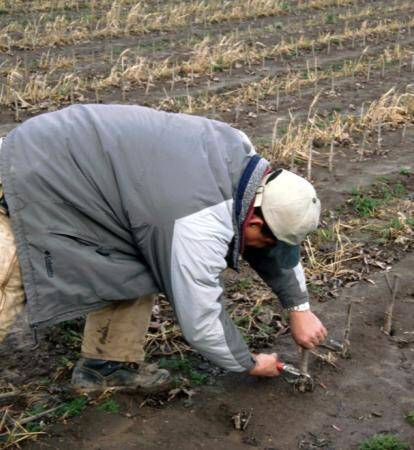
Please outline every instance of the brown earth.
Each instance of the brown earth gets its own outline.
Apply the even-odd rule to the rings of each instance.
[[[69,424],[55,427],[52,438],[24,447],[33,450],[47,448],[64,450],[75,448],[88,450],[143,449],[240,449],[252,446],[264,449],[322,449],[354,450],[363,439],[375,433],[395,433],[406,442],[414,445],[414,432],[412,427],[404,421],[404,416],[414,405],[414,334],[413,323],[414,293],[412,279],[414,256],[410,254],[392,268],[402,276],[402,284],[395,316],[393,337],[386,336],[380,331],[385,303],[389,297],[383,275],[377,272],[372,278],[374,285],[362,284],[343,290],[337,301],[315,305],[315,309],[327,325],[334,337],[341,338],[348,301],[356,301],[352,329],[352,359],[338,360],[337,369],[312,360],[310,370],[316,381],[314,393],[296,394],[283,379],[260,380],[245,376],[227,375],[219,378],[213,386],[203,387],[191,402],[174,401],[159,409],[147,407],[138,408],[142,399],[124,395],[115,396],[121,407],[121,414],[110,414],[93,407]],[[275,348],[286,361],[297,362],[298,356],[289,336],[284,336]],[[231,416],[241,411],[252,411],[252,418],[245,432],[233,429]]]
[[[311,449],[354,450],[366,438],[377,433],[393,433],[406,442],[414,446],[414,430],[403,418],[414,406],[414,338],[413,317],[414,311],[413,254],[408,254],[392,267],[392,273],[399,273],[402,279],[394,320],[393,337],[386,336],[381,330],[384,309],[389,297],[383,274],[379,272],[370,275],[371,283],[362,282],[341,290],[338,298],[312,306],[327,326],[333,338],[342,339],[347,306],[350,301],[355,301],[351,338],[351,359],[338,359],[336,369],[312,358],[310,369],[316,384],[315,392],[302,394],[295,392],[283,379],[261,380],[246,376],[227,374],[214,377],[211,384],[196,389],[197,393],[189,401],[187,397],[140,406],[146,400],[142,397],[117,394],[113,397],[120,407],[119,413],[103,412],[99,405],[90,407],[79,417],[50,429],[50,438],[27,444],[23,448],[38,450],[45,448],[66,450],[75,447],[83,450],[148,449],[162,448],[194,449],[198,448],[239,449],[251,446],[270,450]],[[410,134],[407,146],[395,146],[391,165],[387,157],[375,157],[355,167],[345,156],[332,175],[321,169],[317,182],[325,205],[332,209],[345,198],[352,186],[371,183],[380,175],[395,176],[396,170],[410,162],[412,139]],[[290,335],[278,337],[275,345],[265,351],[276,351],[283,360],[297,365],[299,357]],[[234,430],[232,415],[242,411],[252,412],[252,417],[246,431]],[[47,376],[47,360],[39,364],[40,376]],[[27,362],[28,354],[27,350],[19,354],[19,359]],[[45,348],[38,355],[47,359]],[[51,359],[52,365],[56,363],[55,354]],[[8,358],[8,353],[3,353],[3,358]]]

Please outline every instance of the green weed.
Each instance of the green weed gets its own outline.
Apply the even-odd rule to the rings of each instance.
[[[83,323],[81,320],[70,320],[72,321],[67,321],[60,323],[57,327],[63,339],[65,345],[69,346],[70,348],[75,349],[80,347],[82,341]]]
[[[27,424],[26,423],[25,429],[30,433],[37,433],[43,430],[45,428],[40,423],[36,422],[32,422]]]
[[[25,418],[37,415],[43,413],[48,408],[44,405],[40,404],[36,405],[35,405],[30,408],[26,409],[23,414],[23,418]],[[32,421],[25,425],[25,429],[29,432],[33,432],[33,433],[42,431],[43,430],[45,426],[40,423],[39,422],[40,418],[38,421]]]
[[[322,240],[327,241],[332,241],[334,238],[334,233],[332,228],[321,228],[317,230],[316,233]]]
[[[56,415],[66,417],[68,418],[78,416],[85,410],[88,402],[88,399],[85,397],[78,397],[64,403],[57,411]]]
[[[398,440],[396,436],[389,434],[378,434],[380,435],[375,435],[365,441],[359,446],[359,450],[409,450],[409,446],[406,444]]]
[[[412,174],[412,170],[408,167],[402,167],[399,172],[401,175],[410,176]]]
[[[403,229],[404,225],[398,218],[392,218],[388,223],[380,232],[381,237],[379,239],[380,243],[384,243],[388,241],[392,236],[394,230],[395,230],[399,231]]]
[[[354,209],[359,215],[363,217],[372,216],[378,207],[383,203],[380,199],[376,199],[372,197],[358,189],[354,189],[352,192],[352,196],[351,203]]]
[[[325,24],[327,25],[331,24],[335,24],[336,22],[336,16],[332,14],[326,14],[325,19]]]
[[[406,416],[406,419],[409,424],[413,426],[414,426],[414,410],[410,411]]]
[[[24,417],[28,417],[39,414],[45,411],[46,409],[45,405],[39,404],[38,405],[34,405],[34,406],[24,411],[23,416]]]
[[[189,373],[189,380],[192,386],[198,386],[202,385],[206,383],[208,379],[208,375],[193,369],[191,369]]]
[[[44,377],[44,378],[39,379],[39,385],[45,386],[49,386],[53,385],[53,381],[48,377]]]
[[[200,372],[194,368],[191,362],[188,358],[182,357],[177,357],[173,356],[169,358],[161,358],[158,364],[160,368],[163,368],[182,373],[188,380],[192,386],[199,386],[206,383],[208,379],[208,375],[204,373]]]
[[[392,188],[387,185],[386,184],[383,188],[383,192],[387,199],[393,199],[391,198],[396,197],[400,198],[404,196],[406,192],[406,190],[404,186],[401,182],[397,182],[393,188]]]
[[[109,413],[119,413],[120,409],[120,407],[118,403],[114,400],[110,398],[104,400],[100,406],[99,405],[99,409]]]
[[[323,286],[314,284],[315,283],[309,283],[308,286],[309,290],[314,294],[316,295],[323,296],[324,294],[324,290]]]
[[[72,361],[68,358],[66,356],[62,356],[60,359],[60,365],[68,369],[72,369],[73,365]]]
[[[244,277],[246,278],[242,278],[237,282],[237,286],[236,290],[239,291],[244,291],[252,288],[253,286],[253,282],[252,278],[248,277]]]
[[[221,57],[218,57],[212,66],[212,71],[215,72],[221,72],[224,70],[224,66],[225,66],[223,57],[219,56]]]
[[[236,317],[233,319],[235,323],[238,327],[242,327],[242,328],[250,323],[251,319],[251,317],[249,316],[242,316],[240,317]]]
[[[288,2],[284,1],[279,4],[280,8],[284,10],[285,11],[289,11],[291,10],[291,6]]]
[[[395,198],[401,198],[406,194],[406,190],[404,186],[401,182],[398,182],[393,186],[387,183],[385,178],[383,181],[377,184],[368,192],[360,188],[354,188],[352,191],[352,197],[350,202],[356,212],[362,217],[372,216],[376,213],[377,209],[393,200]]]

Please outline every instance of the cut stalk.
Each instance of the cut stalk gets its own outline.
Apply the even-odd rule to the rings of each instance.
[[[394,273],[394,281],[392,286],[389,278],[387,273],[385,273],[385,278],[389,289],[391,294],[391,298],[386,308],[384,318],[384,325],[383,330],[386,334],[390,335],[392,331],[392,324],[393,314],[396,298],[398,292],[400,275]]]
[[[378,124],[377,133],[377,144],[378,150],[380,150],[382,145],[382,124]]]
[[[297,382],[296,387],[299,392],[303,393],[307,391],[312,391],[314,387],[313,381],[309,374],[308,368],[309,362],[309,350],[302,348],[301,353],[300,376]]]
[[[367,70],[367,81],[370,81],[371,69],[371,62],[369,59]]]
[[[345,332],[344,330],[343,345],[341,355],[344,359],[345,358],[349,357],[350,343],[349,336],[350,336],[352,320],[352,314],[353,302],[351,301],[348,306],[346,325]]]
[[[280,110],[279,109],[280,99],[280,87],[278,84],[276,94],[276,111]]]
[[[329,160],[328,165],[329,163],[329,172],[332,172],[333,168],[333,164],[334,150],[334,140],[332,140],[330,145]]]
[[[310,182],[311,179],[312,173],[312,166],[313,148],[313,143],[311,139],[308,146],[308,152],[307,171],[307,178]]]
[[[14,94],[15,112],[15,122],[20,122],[20,112],[18,98],[17,94],[14,90]]]
[[[404,124],[403,128],[402,129],[401,139],[401,143],[404,143],[405,141],[406,134],[407,128],[407,124]]]

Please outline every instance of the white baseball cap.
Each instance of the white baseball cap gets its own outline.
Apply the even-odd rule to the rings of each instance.
[[[279,170],[266,175],[263,179],[256,192],[254,207],[260,207],[266,223],[274,235],[277,239],[291,245],[298,245],[304,240],[307,234],[315,230],[318,226],[321,206],[314,187],[306,179],[286,170]]]

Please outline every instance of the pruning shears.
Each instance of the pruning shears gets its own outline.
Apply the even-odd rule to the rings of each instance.
[[[314,383],[312,377],[307,373],[303,373],[297,368],[291,364],[287,364],[279,360],[276,364],[278,371],[282,373],[285,377],[286,381],[294,386],[294,388],[302,392],[308,391],[312,391],[314,387]]]

